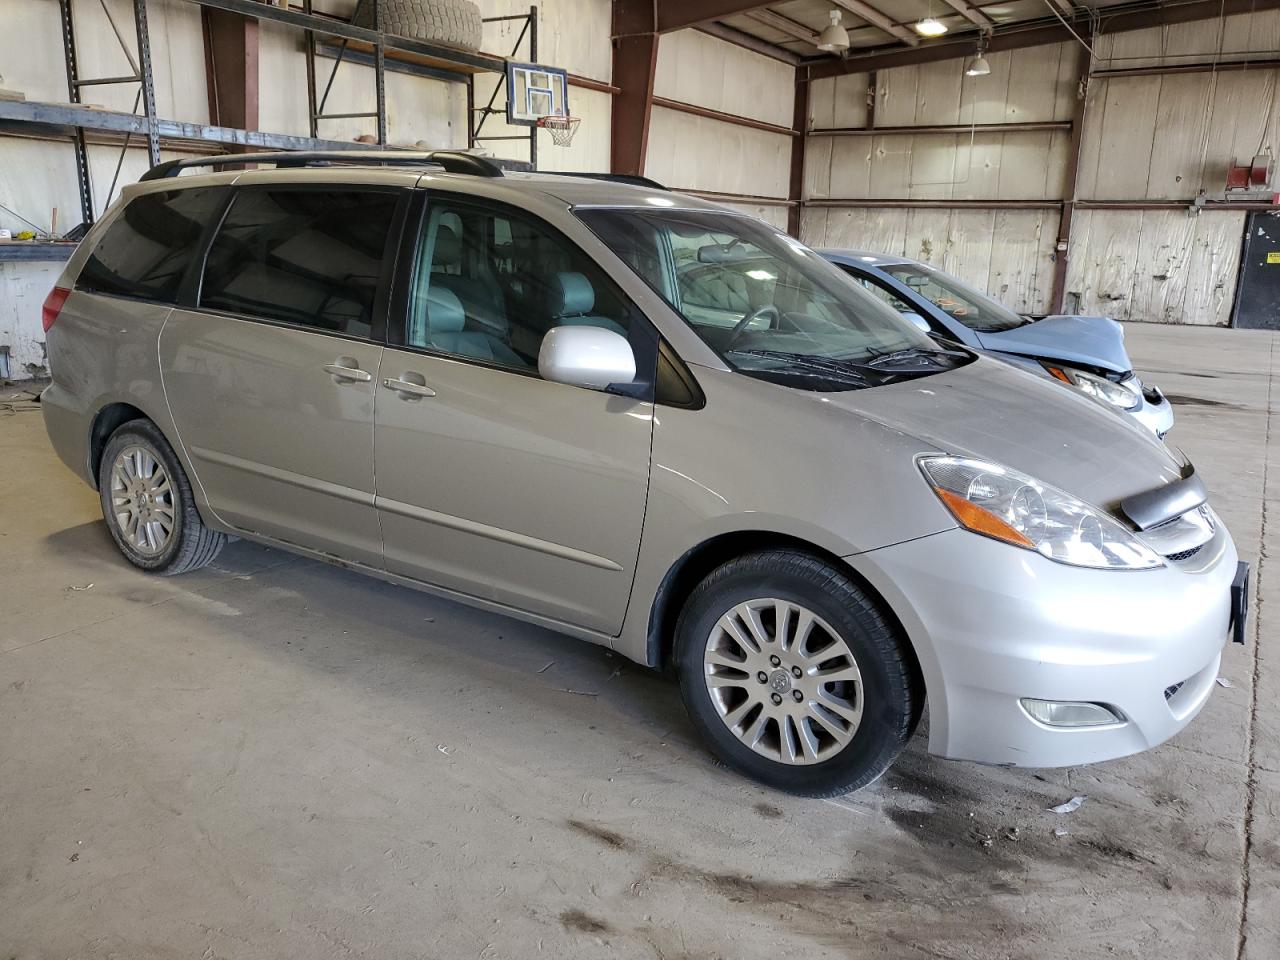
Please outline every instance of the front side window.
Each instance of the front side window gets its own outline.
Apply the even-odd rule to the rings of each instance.
[[[812,390],[852,389],[940,371],[972,359],[968,353],[944,349],[818,255],[759,220],[713,211],[584,208],[575,212],[606,244],[682,316],[689,326],[732,367],[746,374]]]
[[[253,187],[239,191],[219,230],[207,258],[199,302],[204,307],[365,338],[371,336],[374,309],[389,234],[399,196],[398,192],[328,189],[306,190]]]
[[[956,278],[924,264],[898,264],[881,267],[884,271],[928,300],[965,326],[978,332],[998,332],[1024,326],[1028,321],[986,295],[968,286]]]
[[[503,207],[441,198],[430,201],[420,237],[409,301],[405,344],[534,373],[543,336],[554,327],[567,325],[594,326],[628,337],[634,326],[634,306],[593,261],[544,223]]]
[[[191,188],[143,194],[130,201],[110,225],[87,259],[76,281],[77,288],[89,291],[172,303],[176,301],[179,287],[205,227],[221,206],[226,191],[219,188]]]

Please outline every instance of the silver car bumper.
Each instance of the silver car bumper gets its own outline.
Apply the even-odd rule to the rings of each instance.
[[[925,679],[930,710],[930,751],[940,756],[1003,765],[1051,767],[1089,763],[1128,755],[1156,746],[1181,731],[1203,707],[1213,689],[1231,615],[1231,587],[1236,571],[1236,549],[1222,526],[1192,559],[1149,571],[1102,571],[1072,567],[957,529],[848,558],[848,562],[871,581],[894,608],[916,648]],[[1052,727],[1031,718],[1020,703],[1023,698],[1105,704],[1122,719],[1112,724],[1088,727]]]

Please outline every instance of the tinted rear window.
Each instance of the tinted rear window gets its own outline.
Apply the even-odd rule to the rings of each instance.
[[[200,299],[200,306],[357,336],[370,336],[374,304],[398,193],[387,191],[314,190],[246,188],[238,193],[212,245],[206,263]]]
[[[218,188],[198,188],[149,193],[132,200],[111,224],[86,261],[75,285],[82,290],[169,302],[175,302],[181,280],[207,222],[217,211],[226,192]]]

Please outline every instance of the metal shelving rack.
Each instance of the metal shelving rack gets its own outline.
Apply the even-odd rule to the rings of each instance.
[[[127,76],[83,79],[78,73],[73,0],[58,0],[70,104],[0,100],[0,132],[67,137],[74,148],[82,216],[86,226],[95,218],[85,133],[92,132],[122,140],[122,155],[134,136],[145,136],[151,165],[159,164],[161,141],[180,146],[249,147],[277,150],[323,150],[368,149],[367,143],[321,139],[319,121],[363,116],[375,121],[378,146],[387,147],[386,71],[404,72],[462,84],[467,88],[468,147],[486,140],[516,140],[526,136],[496,137],[479,135],[489,114],[503,112],[493,104],[505,86],[506,59],[387,34],[377,29],[377,4],[372,0],[358,0],[357,13],[365,3],[372,3],[373,29],[313,13],[311,0],[302,0],[301,11],[255,0],[187,0],[198,5],[304,30],[310,138],[158,118],[156,112],[146,0],[132,0],[137,46],[136,59],[115,23],[111,23],[134,73]],[[323,112],[337,71],[344,61],[373,66],[376,109],[352,114]],[[80,92],[91,85],[138,83],[139,88],[133,113],[85,107]],[[536,59],[538,7],[531,6],[528,14],[489,18],[485,22],[525,20],[511,56],[515,57],[527,37],[530,61]],[[477,109],[474,104],[474,75],[493,72],[500,76],[486,107]],[[530,161],[501,161],[509,167],[531,169],[536,163],[536,127],[528,133]],[[330,57],[334,62],[322,92],[317,89],[317,58]],[[0,260],[33,258],[17,244],[0,244]]]
[[[531,127],[527,135],[480,136],[481,132],[490,115],[504,113],[504,109],[494,107],[498,95],[506,89],[507,79],[505,67],[485,107],[478,108],[474,107],[474,84],[468,85],[468,147],[474,147],[478,142],[528,139],[531,168],[537,168],[537,127]],[[509,59],[517,59],[522,45],[527,37],[529,44],[527,62],[536,63],[538,44],[538,12],[536,6],[531,6],[529,14],[522,14],[484,18],[483,23],[525,21],[513,45]]]

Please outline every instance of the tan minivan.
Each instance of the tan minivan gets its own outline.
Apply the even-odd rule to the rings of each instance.
[[[162,164],[131,188],[85,238],[44,307],[53,383],[42,396],[49,436],[61,458],[99,491],[106,523],[126,559],[144,570],[174,575],[211,561],[230,534],[257,540],[567,632],[678,675],[690,716],[713,750],[737,770],[795,794],[828,795],[872,782],[904,747],[928,699],[930,751],[994,764],[1067,765],[1113,757],[1155,746],[1187,725],[1210,696],[1228,628],[1243,636],[1247,572],[1192,467],[1153,436],[1087,396],[922,333],[819,256],[763,222],[646,183],[508,172],[467,153],[242,156]],[[228,164],[257,166],[208,174],[191,169]]]

